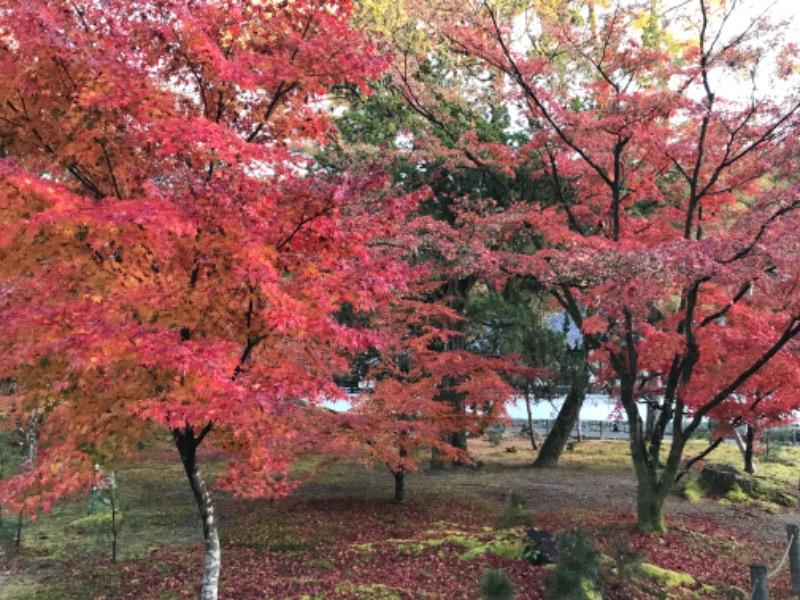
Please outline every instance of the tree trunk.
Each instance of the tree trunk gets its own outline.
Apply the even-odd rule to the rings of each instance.
[[[110,495],[109,495],[111,507],[111,522],[112,544],[112,555],[111,557],[112,563],[116,564],[117,560],[117,546],[118,530],[116,516],[117,511],[115,494],[115,490],[112,489]]]
[[[755,436],[755,428],[748,424],[747,426],[745,443],[744,462],[744,468],[747,473],[752,474],[756,474],[756,468],[753,460]]]
[[[466,453],[468,450],[468,443],[467,432],[464,430],[452,433],[450,437],[450,444],[455,448],[463,451]],[[456,464],[462,464],[459,460]],[[461,408],[459,405],[459,409]]]
[[[21,512],[18,516],[15,536],[14,543],[15,551],[20,554],[21,548],[21,538],[23,526],[23,516]]]
[[[564,448],[579,417],[580,411],[586,395],[586,377],[576,377],[571,384],[570,389],[555,421],[552,428],[541,447],[539,454],[533,464],[534,468],[551,468],[556,467]],[[585,374],[585,368],[581,371]]]
[[[453,447],[467,453],[468,449],[467,432],[464,430],[449,433],[444,436],[444,440]],[[430,470],[444,470],[447,465],[441,458],[441,454],[435,446],[432,450],[430,466]],[[463,411],[463,407],[459,399],[454,399],[452,402],[453,410],[458,412]],[[452,461],[452,465],[459,465],[463,466],[469,464],[462,461]]]
[[[657,415],[656,414],[658,410],[657,405],[651,401],[646,402],[646,411],[645,434],[645,439],[650,439],[652,435],[655,428]]]
[[[533,451],[538,450],[538,445],[534,428],[530,398],[529,388],[526,384],[525,393],[525,401],[527,413],[527,418],[530,438]]]
[[[666,419],[657,424],[650,442],[650,451],[648,451],[643,438],[644,426],[638,415],[635,403],[629,401],[630,409],[626,408],[629,417],[631,453],[637,478],[637,525],[640,530],[646,532],[665,533],[666,529],[664,517],[664,506],[666,499],[676,480],[682,464],[682,457],[686,443],[692,432],[683,432],[678,424],[683,412],[681,406],[673,420],[674,434],[666,462],[662,464],[658,450],[660,448],[666,426]]]
[[[445,462],[441,459],[442,453],[435,447],[433,447],[431,453],[431,458],[429,466],[430,470],[435,471],[440,471],[444,470],[445,466]]]
[[[196,459],[196,449],[211,426],[210,422],[197,438],[188,424],[184,429],[172,429],[173,438],[177,447],[196,502],[203,526],[205,549],[203,580],[200,600],[217,600],[218,592],[219,575],[221,566],[221,551],[218,533],[211,496],[199,470]]]
[[[395,482],[394,501],[395,503],[400,504],[404,503],[404,470],[401,469],[393,473]]]
[[[639,529],[645,532],[651,532],[662,533],[666,531],[663,510],[666,494],[662,493],[659,486],[655,485],[650,485],[640,480],[637,486],[637,524]]]

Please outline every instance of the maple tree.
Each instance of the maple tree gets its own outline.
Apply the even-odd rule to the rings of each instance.
[[[537,174],[555,181],[547,196],[520,197],[514,206],[495,211],[490,203],[470,216],[472,257],[500,283],[511,276],[532,276],[548,287],[555,302],[580,326],[598,376],[612,384],[630,424],[630,445],[637,481],[637,514],[640,528],[663,532],[663,501],[682,469],[684,446],[706,417],[741,404],[736,399],[758,389],[793,389],[798,381],[796,336],[800,331],[796,230],[799,204],[796,181],[798,112],[796,47],[782,39],[783,29],[761,16],[737,19],[737,3],[696,0],[659,13],[653,3],[617,2],[606,5],[561,2],[550,17],[522,7],[485,3],[466,9],[458,4],[430,16],[459,55],[479,59],[486,70],[503,76],[505,98],[524,115],[530,142],[518,148],[498,147],[463,135],[459,140],[484,162],[500,169],[525,161],[538,167]],[[643,426],[638,404],[658,400],[658,415],[649,435]],[[505,243],[521,236],[529,242],[524,252]],[[662,445],[669,427],[673,440],[662,461]],[[782,82],[777,89],[766,89],[765,82]]]
[[[419,3],[411,1],[398,4],[374,0],[362,3],[359,16],[365,28],[392,58],[392,64],[372,95],[342,116],[342,126],[351,151],[368,154],[369,148],[395,158],[394,177],[405,186],[424,185],[431,187],[433,197],[423,205],[417,225],[420,237],[429,241],[427,247],[446,276],[441,298],[431,300],[445,303],[468,317],[459,327],[465,335],[454,341],[485,353],[516,353],[531,367],[549,366],[548,389],[556,377],[569,388],[557,420],[533,464],[538,467],[555,467],[577,421],[589,385],[584,348],[568,349],[565,340],[552,332],[545,315],[554,310],[537,299],[542,286],[528,277],[514,276],[519,282],[498,293],[493,292],[501,266],[472,239],[476,230],[473,214],[485,210],[504,211],[520,198],[545,196],[553,185],[550,177],[542,177],[535,160],[522,160],[512,151],[530,140],[528,132],[519,129],[516,116],[507,108],[503,77],[485,69],[480,60],[462,51],[443,31],[432,26],[448,8],[448,2]],[[530,251],[530,240],[522,235],[503,241],[517,252]],[[536,380],[541,390],[541,377],[518,379],[519,393]],[[549,15],[557,12],[553,6],[536,6],[536,11]],[[465,440],[453,435],[453,444],[466,448]],[[529,287],[523,295],[517,291]]]
[[[20,512],[47,510],[54,499],[95,479],[93,465],[136,450],[138,441],[160,425],[170,429],[202,518],[206,551],[202,598],[216,598],[221,552],[211,496],[198,468],[197,449],[208,438],[232,457],[217,481],[219,488],[254,498],[286,494],[295,484],[285,475],[297,450],[322,447],[329,412],[318,408],[316,400],[341,394],[332,377],[348,368],[347,356],[378,344],[373,332],[337,321],[336,312],[345,305],[355,312],[374,309],[405,284],[410,272],[387,247],[371,242],[390,236],[417,199],[415,195],[393,196],[383,174],[366,163],[336,174],[320,168],[309,156],[336,133],[325,110],[327,89],[342,83],[361,85],[385,65],[350,25],[348,0],[284,2],[135,0],[0,2],[0,244],[0,373],[15,380],[16,394],[1,398],[0,413],[10,423],[39,414],[37,464],[1,486],[0,501]]]
[[[506,417],[505,401],[514,392],[501,376],[502,371],[513,371],[517,369],[513,359],[486,356],[467,350],[445,349],[452,339],[463,337],[461,332],[445,327],[465,320],[441,304],[401,297],[373,316],[373,323],[388,339],[379,352],[372,356],[364,378],[368,387],[354,399],[352,409],[340,415],[340,431],[350,434],[342,437],[355,447],[350,453],[358,453],[367,466],[377,462],[385,464],[395,478],[395,503],[404,502],[405,473],[419,471],[421,449],[431,449],[440,462],[472,464],[467,451],[451,444],[451,436],[464,432],[474,435],[480,434],[489,425]],[[451,401],[454,397],[458,399],[457,406]]]

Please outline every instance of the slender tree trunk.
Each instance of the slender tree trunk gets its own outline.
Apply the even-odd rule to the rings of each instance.
[[[24,422],[22,418],[17,418],[16,425],[18,437],[18,446],[20,454],[20,470],[24,473],[28,473],[32,471],[35,465],[38,449],[38,426],[40,418],[38,409],[28,416],[27,422]],[[18,516],[14,545],[17,553],[21,551],[21,538],[24,524],[22,512]]]
[[[645,438],[649,439],[652,435],[655,427],[656,421],[656,413],[657,409],[653,402],[649,401],[646,404],[646,417],[645,434]]]
[[[533,451],[538,450],[538,444],[536,438],[536,434],[534,430],[534,425],[532,415],[531,403],[530,398],[529,387],[526,383],[525,392],[525,401],[527,413],[527,418],[530,438]]]
[[[571,383],[569,392],[549,433],[541,447],[539,454],[532,465],[537,468],[551,468],[556,467],[573,428],[579,417],[580,411],[585,399],[587,386],[585,366],[581,371],[582,376],[575,377]]]
[[[205,549],[203,580],[200,600],[218,600],[218,587],[221,564],[221,549],[211,496],[199,470],[196,459],[196,450],[200,442],[210,428],[210,423],[197,438],[189,425],[183,429],[174,429],[172,433],[177,447],[196,502],[203,526]]]
[[[753,460],[755,437],[755,428],[748,424],[747,426],[745,442],[744,463],[744,468],[747,473],[752,474],[756,474],[756,468]]]
[[[110,496],[111,512],[112,545],[112,554],[111,559],[113,564],[117,562],[117,538],[118,532],[116,518],[116,508],[115,491],[111,490]]]
[[[18,554],[21,550],[21,538],[23,526],[23,516],[20,512],[18,515],[16,531],[15,538],[14,542],[15,550]]]

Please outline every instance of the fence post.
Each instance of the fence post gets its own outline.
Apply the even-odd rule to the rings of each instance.
[[[789,554],[790,572],[791,590],[794,595],[800,594],[800,526],[793,524],[786,524],[787,537],[790,541]]]
[[[751,600],[768,600],[769,596],[767,570],[767,566],[760,564],[751,564],[750,567],[751,589]]]
[[[600,421],[599,424],[599,439],[603,440],[603,421]]]

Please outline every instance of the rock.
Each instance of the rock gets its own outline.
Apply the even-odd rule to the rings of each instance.
[[[701,470],[699,478],[699,483],[706,493],[719,496],[723,496],[732,490],[742,477],[742,473],[733,466],[724,464],[708,464]],[[747,490],[739,483],[740,488],[747,493]]]
[[[744,502],[748,498],[754,500],[758,500],[787,507],[797,506],[797,498],[772,485],[760,477],[756,477],[742,472],[730,465],[712,465],[705,466],[701,471],[697,482],[704,493],[713,496],[727,496],[732,495],[741,496]]]
[[[541,531],[534,529],[527,530],[527,538],[525,546],[525,555],[532,564],[539,565],[544,565],[554,563],[558,556],[558,549],[552,533],[545,531]]]

